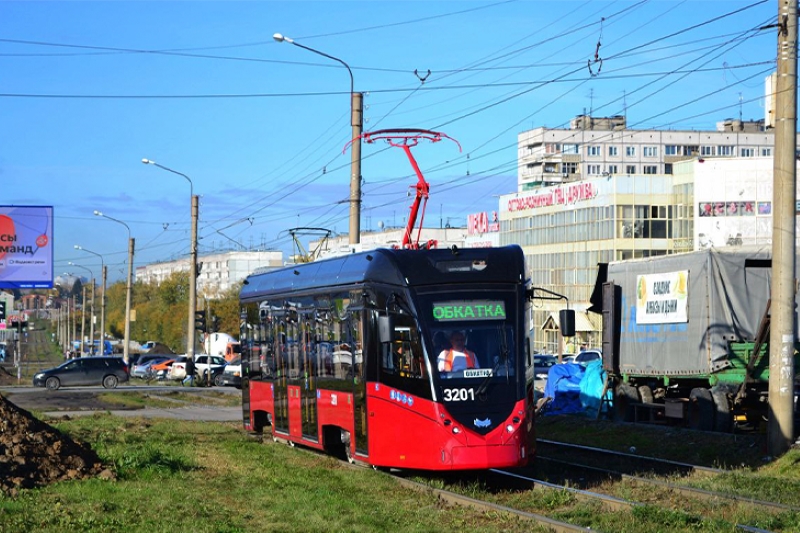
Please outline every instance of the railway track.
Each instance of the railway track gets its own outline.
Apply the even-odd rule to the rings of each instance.
[[[645,477],[565,460],[540,457],[533,466],[522,469],[442,474],[392,470],[386,473],[408,488],[429,493],[447,504],[464,505],[486,513],[502,512],[537,525],[544,531],[564,532],[593,531],[645,533],[651,531],[665,532],[697,530],[710,531],[744,531],[754,533],[779,533],[800,531],[800,508],[776,502],[700,489],[679,484],[672,480],[693,477],[707,478],[727,475],[728,471],[649,457],[636,456],[565,444],[563,448],[581,454],[591,452],[596,456],[605,452],[639,465],[635,470],[661,473]],[[551,462],[550,468],[566,474],[560,483],[538,477],[540,462]],[[548,445],[556,449],[563,444],[550,441]],[[361,469],[368,465],[350,465]],[[630,488],[641,484],[644,488]]]

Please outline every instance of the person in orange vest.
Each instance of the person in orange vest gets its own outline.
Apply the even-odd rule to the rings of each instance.
[[[461,371],[471,368],[480,368],[475,353],[465,347],[465,336],[463,332],[457,330],[451,333],[450,338],[451,347],[442,350],[437,359],[438,371],[443,372]]]

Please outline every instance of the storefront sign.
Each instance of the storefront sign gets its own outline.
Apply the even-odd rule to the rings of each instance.
[[[571,205],[578,202],[592,199],[597,196],[597,189],[593,183],[589,182],[585,182],[543,189],[543,192],[515,197],[508,200],[507,210],[511,212],[558,205]]]

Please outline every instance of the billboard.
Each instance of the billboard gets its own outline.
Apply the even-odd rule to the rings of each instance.
[[[53,206],[0,206],[0,288],[15,288],[24,289],[53,287]]]

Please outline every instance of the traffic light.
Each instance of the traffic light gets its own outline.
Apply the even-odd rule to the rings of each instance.
[[[0,321],[2,321],[6,320],[6,305],[5,301],[0,301]]]
[[[212,322],[212,331],[217,332],[220,330],[220,318],[217,316],[212,316],[211,320]]]
[[[199,310],[195,312],[195,327],[196,331],[205,333],[207,331],[206,324],[206,310]]]

